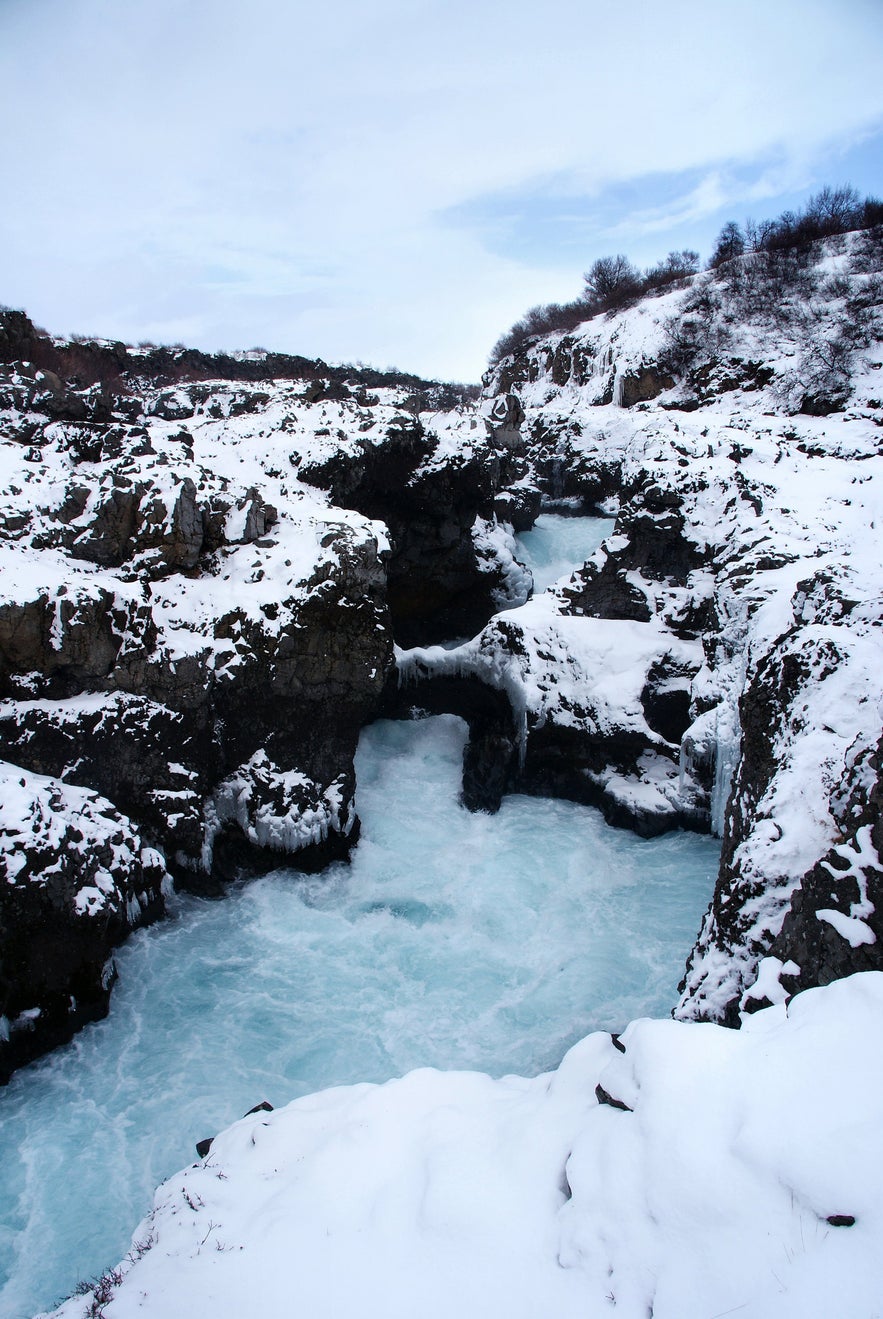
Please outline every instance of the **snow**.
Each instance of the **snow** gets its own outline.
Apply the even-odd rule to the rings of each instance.
[[[159,854],[141,847],[140,836],[134,826],[107,800],[91,791],[73,786],[53,778],[24,771],[17,766],[0,761],[0,863],[6,884],[26,883],[43,889],[64,870],[68,854],[82,853],[84,874],[91,881],[65,892],[76,915],[93,915],[99,910],[116,906],[122,900],[119,884],[105,868],[94,861],[95,855],[110,856],[122,876],[141,864],[149,865]],[[39,838],[43,867],[32,871],[28,848]]]
[[[517,560],[518,545],[510,527],[505,523],[478,517],[472,529],[472,537],[480,570],[487,571],[498,570],[502,584],[494,591],[494,604],[499,609],[516,608],[526,603],[534,587],[532,573]]]
[[[109,1281],[108,1319],[279,1316],[451,1319],[450,1315],[600,1319],[614,1313],[628,1319],[701,1319],[737,1312],[751,1319],[830,1319],[830,1315],[872,1316],[883,1293],[883,1129],[878,1118],[883,1075],[883,973],[863,973],[758,1012],[737,1032],[711,1025],[641,1019],[623,1032],[620,1052],[607,1034],[590,1035],[569,1051],[556,1071],[531,1079],[422,1069],[385,1084],[338,1088],[303,1098],[278,1111],[251,1114],[216,1137],[207,1157],[169,1180],[157,1193],[154,1211],[137,1230],[119,1282]],[[82,1319],[93,1299],[88,1293],[61,1306],[58,1319]],[[598,1103],[596,1088],[621,1104]]]
[[[876,936],[865,921],[853,916],[847,916],[835,909],[818,909],[815,914],[817,918],[830,924],[842,938],[846,940],[852,948],[856,948],[863,944],[872,944],[876,942]]]
[[[73,1044],[16,1073],[0,1098],[0,1315],[24,1319],[124,1255],[132,1229],[149,1208],[156,1185],[192,1156],[195,1141],[226,1126],[263,1098],[278,1105],[321,1088],[361,1081],[380,1082],[421,1065],[531,1075],[557,1065],[567,1048],[588,1031],[620,1029],[632,1017],[667,1013],[702,909],[711,894],[719,849],[712,839],[675,831],[651,842],[606,825],[597,810],[564,800],[509,795],[496,815],[468,812],[458,804],[466,726],[452,715],[405,721],[378,721],[364,731],[358,751],[356,805],[363,829],[350,860],[309,878],[286,869],[231,889],[222,902],[176,896],[168,919],[138,932],[113,955],[119,974],[108,1018],[81,1031]]]
[[[718,377],[736,363],[763,362],[772,376],[686,399],[683,386],[625,410],[625,384],[656,362],[682,295],[676,291],[539,343],[517,391],[528,436],[558,437],[558,457],[617,474],[625,514],[660,521],[645,493],[676,494],[684,540],[703,561],[683,581],[633,567],[624,579],[645,600],[650,621],[582,617],[561,586],[495,618],[473,640],[398,654],[402,682],[438,674],[474,676],[508,694],[525,747],[531,731],[551,721],[597,739],[635,736],[645,748],[634,775],[610,765],[594,773],[611,799],[651,813],[690,796],[692,779],[711,769],[710,822],[728,846],[728,886],[717,895],[737,934],[724,937],[713,909],[704,922],[678,1013],[721,1015],[729,1004],[771,1002],[734,1032],[688,1022],[637,1021],[623,1034],[624,1054],[600,1034],[575,1047],[554,1074],[530,1080],[420,1071],[388,1084],[326,1092],[238,1124],[217,1140],[208,1159],[165,1184],[115,1300],[93,1296],[93,1314],[276,1314],[479,1315],[620,1315],[659,1319],[880,1313],[883,1144],[879,1114],[883,988],[874,973],[787,998],[802,967],[768,954],[804,876],[827,855],[833,883],[848,879],[859,900],[814,913],[853,950],[874,943],[868,874],[880,865],[869,827],[847,838],[841,787],[876,744],[881,729],[880,526],[883,513],[878,344],[854,361],[848,406],[834,417],[792,416],[816,369],[798,336],[750,322],[720,326]],[[198,654],[218,674],[241,662],[241,647],[215,627],[232,606],[267,630],[288,626],[308,594],[358,553],[380,566],[387,544],[380,526],[340,510],[298,478],[299,470],[382,439],[405,402],[390,390],[368,411],[351,398],[312,404],[300,383],[258,390],[214,382],[174,393],[188,429],[149,415],[145,455],[128,473],[96,461],[93,487],[77,516],[60,517],[72,487],[74,426],[45,425],[37,447],[4,444],[9,480],[3,511],[14,538],[2,549],[2,605],[39,612],[62,668],[78,645],[77,611],[102,612],[122,647],[138,645],[140,612],[150,606],[164,662]],[[118,571],[70,557],[89,546],[89,528],[120,475],[144,481],[153,526],[170,535],[181,517],[185,481],[223,513],[228,538],[202,577],[167,576],[156,544]],[[339,791],[301,813],[288,805],[315,786],[254,760],[230,777],[207,808],[208,835],[233,818],[262,846],[319,837],[336,811],[349,808]],[[693,723],[676,749],[649,727],[640,698],[651,666],[664,658],[687,676]],[[508,400],[491,396],[478,414],[423,417],[433,447],[414,480],[441,463],[468,463],[485,440],[487,420],[506,420]],[[753,786],[743,780],[739,711],[763,674],[781,675],[768,729],[770,775]],[[505,526],[480,518],[472,535],[481,560],[504,574],[500,606],[521,603],[530,589]],[[279,779],[279,810],[249,812],[249,783],[262,774]],[[266,538],[249,541],[254,490],[280,511]],[[79,913],[100,909],[107,882],[100,868],[75,897]],[[629,545],[623,523],[593,555],[597,571]],[[807,308],[821,339],[833,332],[838,305]],[[27,786],[45,818],[59,805],[58,787]],[[716,621],[701,643],[682,622],[702,610]],[[29,818],[10,779],[11,838]],[[849,242],[824,258],[828,272],[844,267]],[[40,700],[40,680],[23,674],[17,689]],[[66,1317],[87,1313],[88,1296],[64,1307]]]
[[[344,783],[337,779],[324,790],[299,771],[283,771],[271,762],[264,750],[259,750],[243,765],[218,786],[205,808],[206,823],[202,860],[204,870],[210,870],[215,839],[226,823],[235,822],[249,841],[256,846],[289,854],[325,840],[331,828],[349,834],[355,821],[348,799],[344,804]],[[256,784],[273,791],[271,800],[258,799],[256,808],[252,801]]]
[[[552,713],[560,722],[607,731],[618,728],[638,727],[649,741],[664,745],[664,740],[647,727],[640,699],[648,668],[658,656],[666,654],[685,664],[699,665],[702,650],[694,643],[682,642],[663,630],[655,620],[646,623],[630,620],[585,618],[561,614],[555,596],[544,592],[517,610],[499,613],[477,637],[451,651],[439,646],[396,651],[400,681],[404,684],[423,676],[449,675],[474,676],[509,695],[514,710],[529,714],[533,723],[542,724]],[[515,634],[518,643],[511,647],[506,644]]]
[[[789,995],[781,983],[781,975],[795,976],[800,974],[800,967],[792,961],[783,962],[782,959],[768,955],[759,962],[755,983],[747,989],[743,997],[743,1008],[747,1009],[751,1001],[774,1004],[785,1003]]]

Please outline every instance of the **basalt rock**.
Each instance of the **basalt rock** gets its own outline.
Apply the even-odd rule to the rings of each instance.
[[[219,739],[220,726],[209,710],[186,715],[145,697],[122,693],[113,693],[85,704],[74,701],[9,701],[0,703],[0,741],[13,762],[36,774],[62,779],[65,783],[96,790],[130,818],[137,818],[142,836],[151,845],[162,849],[172,870],[177,869],[175,857],[199,857],[204,839],[203,800],[223,772],[223,754]]]
[[[106,1014],[113,977],[112,950],[135,927],[156,918],[163,910],[162,889],[168,879],[161,855],[145,847],[137,829],[110,801],[55,779],[29,774],[14,765],[0,764],[0,1084],[14,1068],[67,1039],[86,1022]]]
[[[415,671],[402,680],[402,675],[394,671],[390,676],[381,709],[383,717],[403,718],[433,714],[454,714],[465,720],[469,727],[469,736],[464,751],[461,801],[469,810],[493,813],[499,810],[504,794],[517,790],[519,745],[518,732],[510,703],[505,694],[476,676],[455,673],[434,675],[429,668],[422,673]]]
[[[47,1049],[108,1006],[110,952],[133,924],[163,913],[163,881],[216,893],[232,878],[292,863],[312,870],[347,855],[356,838],[353,759],[360,728],[376,714],[393,656],[381,528],[338,508],[289,476],[291,408],[265,391],[180,387],[177,406],[137,407],[146,425],[126,427],[117,420],[65,421],[31,411],[29,446],[6,439],[11,472],[0,521],[0,739],[13,775],[52,786],[34,792],[24,828],[7,831],[16,860],[3,887],[10,1067]],[[209,436],[235,473],[240,459],[228,430],[238,424],[259,431],[264,479],[245,485],[194,462],[194,448]],[[42,367],[27,377],[16,364],[9,369],[12,409],[58,389]],[[429,476],[456,510],[476,497],[441,469]],[[266,453],[264,411],[274,408],[275,452]],[[96,418],[100,388],[80,390],[88,416]],[[346,418],[364,417],[364,407],[343,394]],[[190,433],[176,425],[185,411],[194,418]],[[104,362],[107,351],[98,344],[91,358]],[[76,897],[95,889],[102,902]]]
[[[780,982],[787,993],[822,985],[863,970],[883,970],[883,768],[883,738],[876,747],[863,749],[850,764],[845,797],[841,802],[839,837],[826,854],[808,871],[793,895],[779,935],[773,940],[767,955],[792,970],[780,975]],[[762,996],[755,996],[746,1006],[752,1011],[766,1004]]]
[[[112,590],[106,586],[85,582],[68,587],[64,584],[22,591],[19,599],[0,602],[0,695],[48,695],[63,697],[105,685],[115,667],[153,648],[157,634],[148,603],[139,588]]]
[[[443,460],[436,459],[438,439],[425,431],[419,420],[402,416],[394,420],[382,442],[362,443],[354,450],[343,447],[322,463],[301,466],[300,477],[329,491],[334,502],[384,522],[390,531],[387,596],[396,637],[403,645],[428,644],[450,636],[474,633],[495,609],[493,596],[500,583],[492,574],[483,573],[470,532],[480,513],[491,511],[500,480],[500,461],[496,450],[483,440],[462,453]]]
[[[620,401],[623,407],[629,408],[640,402],[644,402],[654,399],[663,392],[674,387],[675,381],[673,377],[660,369],[655,365],[647,364],[641,366],[636,372],[625,374],[620,381]]]

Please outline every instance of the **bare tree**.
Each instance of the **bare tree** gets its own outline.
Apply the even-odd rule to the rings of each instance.
[[[745,238],[738,224],[733,221],[728,221],[719,234],[714,251],[709,262],[710,268],[716,268],[728,261],[742,255],[745,249]]]
[[[596,260],[585,276],[587,296],[599,305],[600,309],[610,310],[624,305],[642,293],[642,280],[639,272],[624,255],[619,254],[613,257],[606,257]]]

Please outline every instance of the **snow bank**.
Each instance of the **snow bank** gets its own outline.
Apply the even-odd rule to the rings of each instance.
[[[253,1113],[216,1138],[207,1157],[164,1184],[120,1271],[102,1282],[107,1319],[192,1316],[333,1319],[349,1314],[390,1319],[504,1316],[515,1319],[621,1316],[630,1319],[698,1319],[735,1312],[749,1319],[824,1319],[875,1314],[883,1291],[883,1133],[878,1118],[883,1074],[883,973],[865,973],[759,1012],[737,1033],[717,1026],[647,1020],[632,1023],[617,1045],[608,1034],[590,1035],[567,1054],[557,1071],[531,1080],[421,1070],[381,1086],[359,1085],[308,1096],[279,1111]],[[58,1319],[84,1319],[96,1299],[93,1293],[71,1299],[56,1312]]]

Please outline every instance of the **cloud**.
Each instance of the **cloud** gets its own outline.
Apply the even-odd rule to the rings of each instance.
[[[0,71],[5,123],[25,124],[4,146],[4,176],[14,182],[0,228],[5,300],[23,303],[52,328],[102,331],[130,338],[189,331],[206,347],[255,342],[338,360],[353,356],[444,375],[475,377],[492,340],[531,302],[567,296],[597,234],[663,233],[747,195],[773,197],[812,176],[815,159],[883,122],[880,6],[860,0],[747,0],[736,9],[685,0],[623,0],[616,9],[601,0],[548,0],[542,10],[524,0],[330,0],[322,7],[289,0],[78,0],[29,0],[0,10]],[[489,239],[490,221],[525,236],[544,191],[571,221],[573,245],[540,253],[564,228],[537,221],[534,239],[510,245]],[[656,180],[644,202],[628,193],[637,180]],[[510,214],[487,203],[506,193]]]

